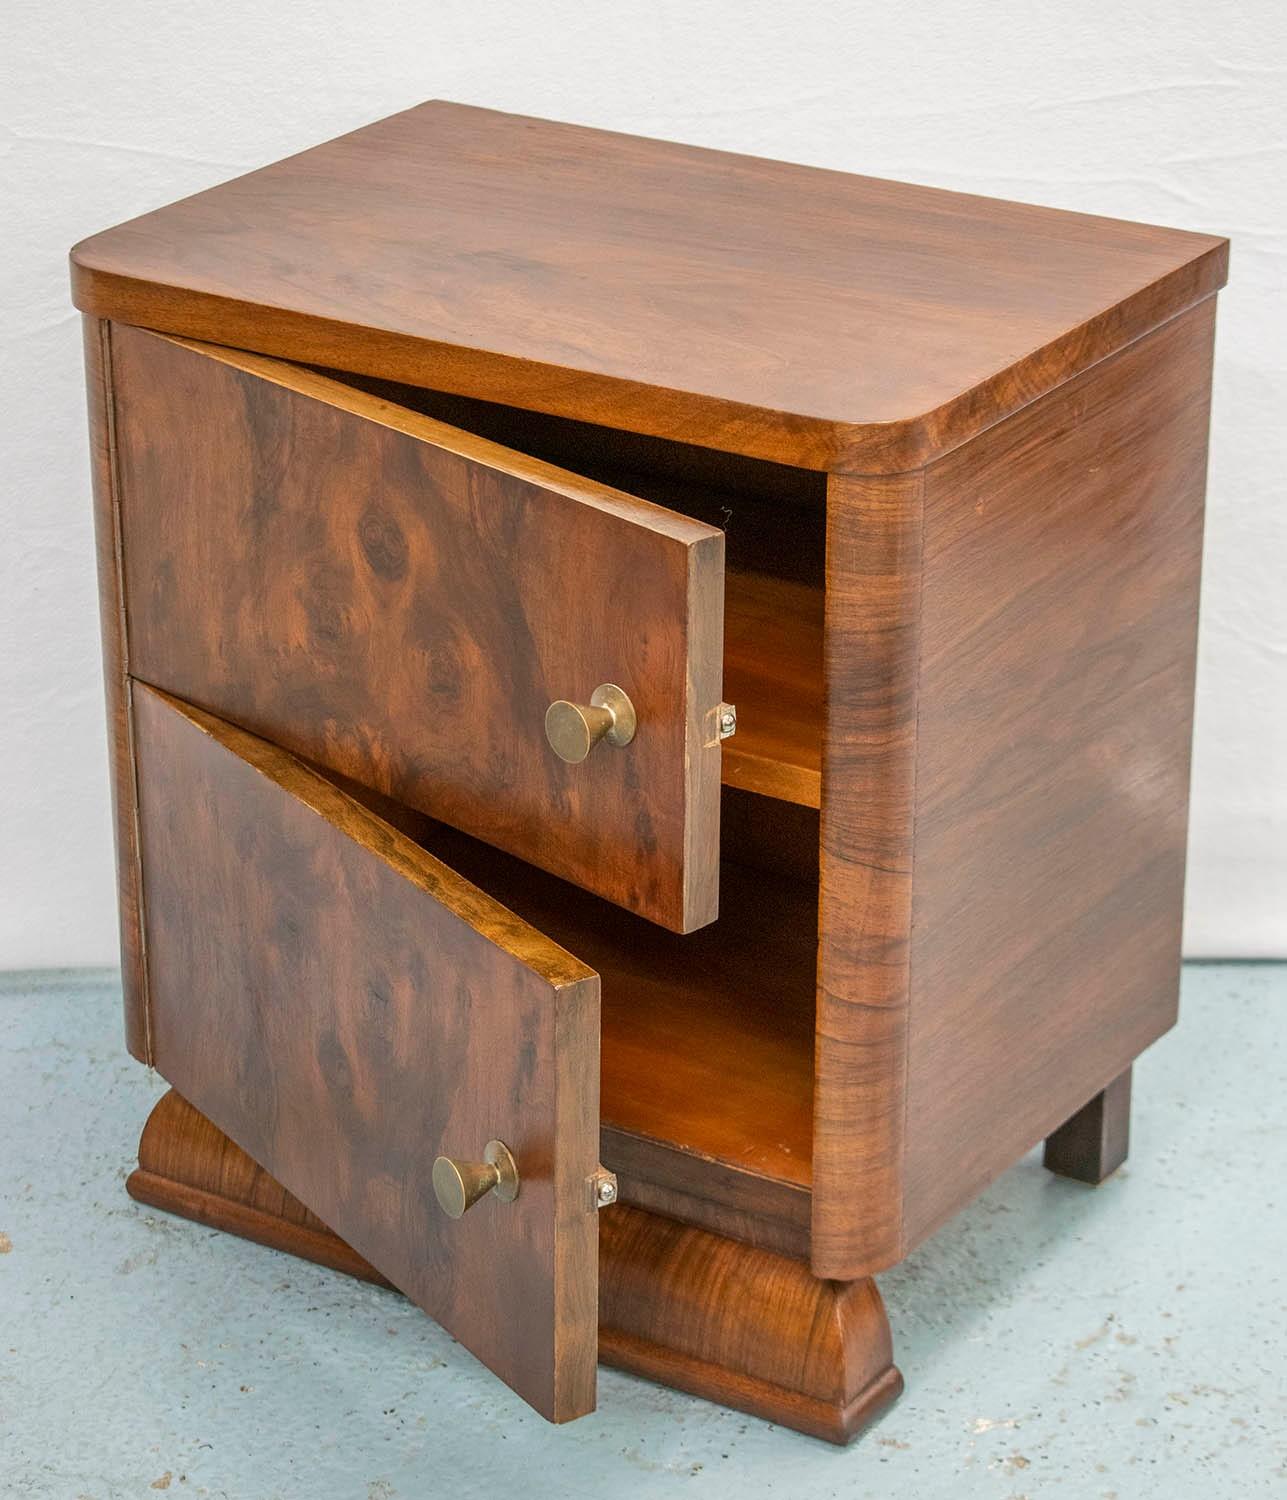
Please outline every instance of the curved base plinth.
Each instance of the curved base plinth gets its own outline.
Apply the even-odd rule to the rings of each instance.
[[[879,1292],[872,1280],[841,1283],[816,1279],[805,1264],[625,1205],[600,1217],[600,1359],[604,1362],[832,1442],[845,1443],[893,1401],[902,1389],[902,1377],[893,1365],[889,1327]]]
[[[814,1278],[805,1264],[621,1203],[600,1216],[600,1358],[604,1363],[835,1443],[846,1443],[898,1395],[903,1383],[892,1362],[888,1322],[874,1281],[839,1283]],[[157,1103],[141,1135],[138,1170],[126,1181],[131,1196],[147,1204],[387,1286],[381,1275],[193,1107],[172,1090]]]
[[[379,1284],[390,1285],[373,1267],[173,1089],[158,1101],[145,1125],[139,1144],[139,1167],[126,1181],[127,1192],[140,1202]]]

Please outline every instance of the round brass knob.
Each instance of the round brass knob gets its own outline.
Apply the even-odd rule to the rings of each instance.
[[[504,1143],[494,1139],[486,1144],[483,1162],[460,1160],[442,1156],[436,1157],[432,1171],[432,1185],[439,1205],[450,1218],[457,1219],[489,1192],[506,1202],[512,1202],[519,1192],[519,1177],[514,1158]]]
[[[545,732],[551,748],[567,763],[582,762],[601,739],[618,748],[628,745],[635,735],[637,723],[634,707],[625,691],[611,683],[599,685],[591,695],[588,706],[560,699],[550,705],[545,715]]]

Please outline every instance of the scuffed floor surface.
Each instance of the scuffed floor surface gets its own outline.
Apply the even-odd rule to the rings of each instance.
[[[1287,966],[1194,966],[1185,973],[1182,1024],[1137,1065],[1132,1160],[1097,1191],[1049,1178],[1034,1153],[883,1283],[908,1392],[887,1416],[846,1452],[605,1369],[596,1414],[561,1430],[546,1425],[401,1298],[132,1203],[123,1192],[141,1124],[163,1086],[123,1054],[115,975],[56,974],[0,977],[0,1498],[139,1500],[158,1493],[246,1500],[419,1500],[426,1497],[781,1497],[785,1500],[1066,1496],[1071,1500],[1219,1499],[1287,1493]]]

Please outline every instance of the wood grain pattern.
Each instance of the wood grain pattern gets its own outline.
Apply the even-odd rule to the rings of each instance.
[[[140,1141],[140,1166],[127,1180],[127,1190],[136,1200],[385,1286],[393,1284],[328,1228],[227,1137],[171,1090],[157,1104]],[[607,1127],[601,1133],[601,1163],[617,1175],[620,1201],[743,1243],[804,1261],[808,1258],[809,1193],[768,1179],[756,1179],[703,1158],[695,1165],[656,1142]]]
[[[681,932],[702,926],[716,916],[720,765],[714,714],[721,695],[723,539],[716,529],[560,471],[313,374],[247,355],[180,344],[133,328],[115,331],[121,488],[133,674]],[[633,743],[620,750],[601,744],[579,765],[562,762],[545,741],[544,711],[558,697],[585,702],[599,682],[618,682],[634,701],[640,725]]]
[[[726,577],[724,669],[724,697],[738,708],[738,733],[723,745],[722,780],[726,785],[810,807],[820,807],[824,712],[823,663],[824,594],[822,588],[762,574],[730,571]]]
[[[381,1285],[393,1285],[211,1122],[171,1089],[157,1102],[145,1126],[139,1144],[139,1166],[126,1181],[127,1192],[138,1201]]]
[[[903,1380],[893,1365],[887,1318],[875,1283],[867,1279],[844,1284],[814,1278],[805,1264],[624,1206],[601,1215],[600,1358],[605,1362],[836,1443],[846,1443],[899,1395]]]
[[[901,1254],[915,776],[920,617],[923,479],[919,474],[884,479],[833,476],[829,486],[825,642],[826,719],[823,756],[813,1163],[812,1262],[816,1275],[847,1277],[854,1265],[891,1265]]]
[[[725,801],[762,803],[760,814],[733,814],[721,867],[722,910],[718,922],[693,935],[674,935],[383,796],[341,778],[342,788],[431,854],[600,973],[602,994],[601,1161],[619,1175],[622,1199],[780,1253],[808,1256],[812,1067],[817,935],[816,898],[817,816],[792,805],[728,792]],[[777,868],[794,838],[803,842],[811,828],[814,866],[794,877]],[[771,859],[751,841],[763,831],[774,845]]]
[[[434,103],[97,236],[72,252],[77,304],[96,317],[87,345],[131,1048],[177,1085],[147,1128],[131,1190],[139,1198],[403,1287],[544,1413],[561,1421],[594,1404],[595,1242],[601,1239],[603,1357],[673,1384],[841,1441],[898,1389],[873,1273],[894,1263],[1044,1135],[1051,1168],[1097,1182],[1126,1155],[1131,1060],[1175,1020],[1213,303],[1227,270],[1224,240],[713,153]],[[619,681],[641,715],[636,743],[568,768],[544,744],[545,706]],[[489,1200],[456,1225],[433,1205],[427,1172],[437,1150],[472,1156],[496,1134],[516,1148],[525,1187],[509,1210]],[[627,1202],[596,1223],[585,1186],[601,1151]],[[717,743],[719,700],[738,704],[738,737]]]
[[[904,1212],[904,1246],[910,1248],[1122,1071],[1176,1019],[1214,306],[1209,301],[951,456],[926,476]]]
[[[598,1147],[598,980],[592,971],[280,749],[142,686],[134,694],[155,1065],[179,1092],[544,1415],[562,1422],[594,1408],[596,1228],[588,1187]],[[438,1209],[429,1177],[437,1153],[477,1158],[492,1137],[505,1141],[518,1161],[522,1189],[511,1205],[487,1198],[456,1223]]]
[[[125,1038],[128,1051],[143,1063],[152,1063],[137,835],[137,799],[130,701],[129,656],[124,595],[114,429],[111,328],[109,323],[84,318],[83,335],[104,680],[108,723],[109,768],[116,866]]]
[[[830,483],[818,1035],[813,1188],[813,1266],[820,1275],[866,1276],[892,1264],[1116,1075],[1175,1021],[1178,974],[1194,656],[1214,306],[1209,301],[983,435],[920,476]]]
[[[1044,1167],[1057,1174],[1092,1185],[1102,1183],[1126,1161],[1129,1151],[1132,1069],[1128,1067],[1046,1139],[1043,1160]]]
[[[826,475],[811,470],[630,431],[617,426],[552,415],[502,403],[477,400],[419,386],[328,368],[321,373],[404,407],[720,527],[725,531],[728,568],[821,583],[825,516]]]
[[[685,1150],[655,1136],[636,1134],[605,1123],[600,1133],[601,1163],[617,1175],[620,1201],[752,1246],[807,1261],[810,1251],[810,1189],[806,1183],[757,1173],[741,1165]]]
[[[95,236],[72,251],[74,297],[82,311],[116,320],[813,468],[867,473],[907,471],[929,462],[1211,292],[1226,278],[1227,243],[1218,238],[952,193],[435,102],[420,106]]]
[[[878,1292],[869,1280],[844,1286],[812,1278],[803,1262],[757,1250],[640,1210],[619,1206],[600,1213],[600,1360],[833,1442],[846,1442],[898,1395],[902,1381],[892,1362],[888,1324]],[[171,1091],[155,1106],[140,1143],[140,1166],[126,1186],[140,1201],[369,1280],[387,1284],[374,1267],[324,1225],[179,1095]]]
[[[816,967],[816,891],[805,885],[725,861],[721,869],[723,911],[717,924],[683,937],[565,889],[558,882],[449,829],[437,829],[425,842],[434,854],[594,969],[602,978],[602,1119],[605,1124],[771,1180],[807,1188],[810,1180],[813,1007]]]

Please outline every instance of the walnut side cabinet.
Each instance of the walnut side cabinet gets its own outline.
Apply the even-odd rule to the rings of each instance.
[[[1175,1021],[1214,297],[1226,277],[1226,241],[431,102],[108,231],[72,251],[74,301],[84,314],[114,785],[128,1047],[173,1085],[143,1130],[136,1198],[399,1287],[550,1420],[591,1411],[599,1359],[838,1442],[850,1438],[901,1386],[875,1278],[1044,1137],[1050,1168],[1096,1183],[1125,1157],[1132,1060]]]

